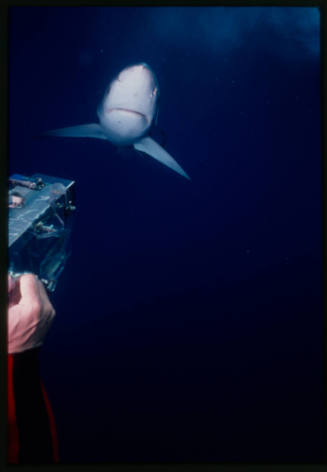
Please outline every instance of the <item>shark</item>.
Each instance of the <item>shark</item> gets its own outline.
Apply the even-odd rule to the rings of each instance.
[[[47,131],[46,134],[50,136],[82,138],[91,138],[107,140],[117,146],[132,146],[136,149],[152,157],[187,179],[191,180],[189,176],[178,163],[162,146],[149,136],[153,123],[158,117],[159,86],[157,77],[149,65],[145,63],[139,63],[124,68],[111,82],[106,90],[102,101],[97,109],[98,123],[90,123]]]

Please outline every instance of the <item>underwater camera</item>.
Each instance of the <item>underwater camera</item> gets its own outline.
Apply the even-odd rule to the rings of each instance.
[[[8,238],[9,254],[9,274],[13,277],[17,277],[26,272],[31,272],[36,274],[50,292],[54,292],[59,277],[70,253],[70,239],[73,216],[75,208],[74,181],[35,173],[32,177],[26,177],[15,173],[9,179],[9,192],[8,196],[9,218]]]

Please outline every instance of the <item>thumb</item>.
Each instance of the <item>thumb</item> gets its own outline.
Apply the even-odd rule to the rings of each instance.
[[[33,304],[38,303],[39,299],[38,280],[35,275],[30,273],[26,273],[21,276],[19,280],[20,287],[21,299],[22,303],[27,304]]]

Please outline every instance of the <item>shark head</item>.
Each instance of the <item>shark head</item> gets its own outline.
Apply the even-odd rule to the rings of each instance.
[[[159,90],[157,78],[149,66],[144,63],[130,66],[122,70],[116,78],[110,84],[105,94],[103,101],[98,110],[98,115],[100,123],[109,140],[116,144],[121,145],[132,144],[146,134],[151,125],[156,112]]]

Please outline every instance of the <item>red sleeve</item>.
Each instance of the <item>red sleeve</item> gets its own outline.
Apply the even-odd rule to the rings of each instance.
[[[8,463],[18,463],[19,451],[19,438],[17,425],[16,418],[16,409],[14,392],[13,379],[13,357],[10,353],[8,356]]]
[[[21,464],[44,463],[51,463],[58,462],[58,443],[54,418],[51,406],[45,390],[40,378],[38,358],[38,350],[33,350],[18,354],[8,355],[8,462]]]
[[[45,389],[43,384],[41,381],[41,387],[44,400],[49,420],[49,425],[51,434],[53,450],[53,457],[55,463],[59,462],[59,452],[57,434],[55,421],[51,405]]]

